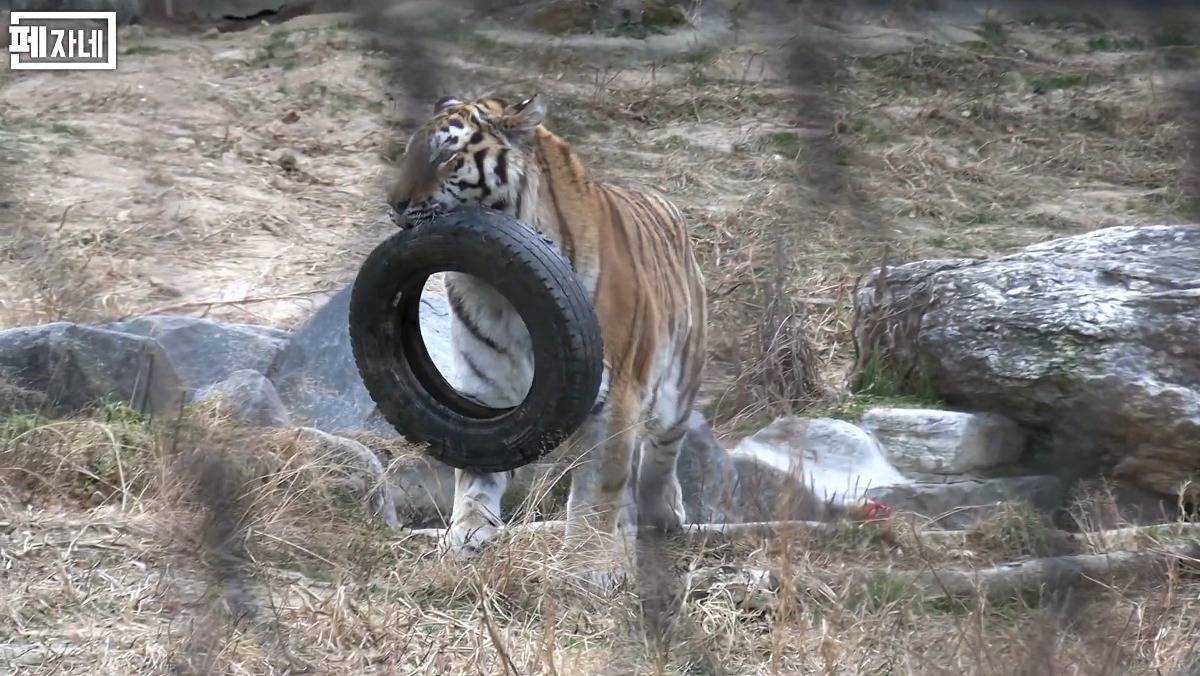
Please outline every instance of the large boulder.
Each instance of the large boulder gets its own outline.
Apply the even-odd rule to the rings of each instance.
[[[44,395],[48,407],[58,414],[69,414],[109,401],[124,403],[143,413],[170,414],[179,412],[186,390],[162,347],[152,339],[104,329],[60,322],[0,331],[0,375],[12,386]]]
[[[275,360],[268,373],[285,405],[295,417],[315,427],[329,431],[371,429],[385,431],[378,416],[373,416],[375,405],[363,383],[354,359],[349,336],[349,307],[351,286],[347,285],[333,296],[305,323],[297,330]],[[446,303],[442,295],[426,293],[422,300],[421,311],[422,334],[431,358],[445,373],[449,362],[449,318]]]
[[[1028,247],[1017,253],[992,260],[970,259],[924,261],[874,271],[856,294],[856,345],[866,373],[884,369],[907,385],[932,388],[951,404],[971,410],[1002,413],[1035,431],[1037,459],[1068,481],[1104,472],[1167,495],[1177,493],[1185,482],[1200,475],[1200,225],[1112,227]]]
[[[267,326],[240,324],[225,324],[206,319],[180,315],[150,315],[103,326],[108,329],[153,338],[160,344],[187,387],[194,391],[210,387],[228,378],[237,371],[248,370],[265,373],[286,344],[289,336],[287,332]]]

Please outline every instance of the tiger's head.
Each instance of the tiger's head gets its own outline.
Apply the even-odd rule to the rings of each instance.
[[[521,197],[527,167],[533,165],[533,133],[545,117],[545,108],[539,96],[534,96],[512,106],[501,99],[487,97],[467,102],[451,98],[438,100],[432,117],[411,136],[388,198],[393,220],[402,229],[430,221],[447,212],[464,205],[495,209],[519,216]]]

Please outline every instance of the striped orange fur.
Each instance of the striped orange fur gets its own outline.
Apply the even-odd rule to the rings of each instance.
[[[614,531],[621,508],[635,508],[640,526],[671,530],[680,526],[684,512],[674,465],[700,382],[705,358],[706,301],[704,283],[681,212],[658,192],[596,182],[567,143],[543,126],[544,105],[538,96],[513,105],[491,96],[468,102],[440,100],[431,119],[413,134],[388,199],[401,228],[425,222],[463,204],[503,210],[544,233],[565,254],[590,295],[601,325],[605,352],[605,376],[594,412],[570,442],[583,463],[572,471],[567,534]],[[508,301],[470,277],[448,273],[445,280],[457,366],[454,384],[465,393],[491,405],[513,405],[522,398],[532,379],[532,359],[528,336]],[[500,526],[500,500],[512,473],[490,475],[456,471],[456,489],[450,540],[459,551],[471,551]],[[622,504],[629,491],[637,495],[632,503]],[[640,441],[640,463],[632,465]]]

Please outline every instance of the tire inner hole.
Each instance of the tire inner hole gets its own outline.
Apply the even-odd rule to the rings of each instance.
[[[420,327],[421,339],[433,365],[448,385],[462,397],[499,415],[524,401],[532,384],[535,365],[534,352],[526,325],[510,302],[492,286],[478,277],[456,272],[439,272],[427,278],[421,290]]]

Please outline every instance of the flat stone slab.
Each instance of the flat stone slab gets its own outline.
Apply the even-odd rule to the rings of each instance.
[[[1019,461],[1025,449],[1026,440],[1024,432],[1017,423],[1001,415],[928,409],[874,408],[864,412],[860,425],[879,441],[888,460],[902,471],[927,474],[962,474],[1007,465]]]
[[[917,513],[933,520],[932,526],[945,529],[969,528],[993,514],[1005,503],[1023,502],[1037,510],[1049,513],[1061,506],[1065,496],[1063,483],[1054,477],[1039,475],[1013,477],[957,480],[940,483],[924,482],[890,486],[866,491],[866,497],[878,500],[897,511],[905,511]]]

